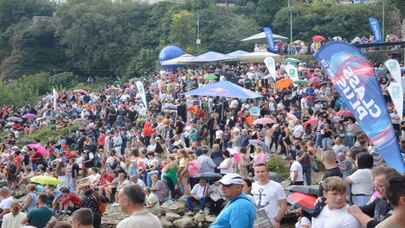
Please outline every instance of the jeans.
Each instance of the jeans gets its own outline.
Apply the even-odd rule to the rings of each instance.
[[[205,207],[206,202],[207,198],[205,197],[201,198],[200,200],[196,200],[194,197],[190,196],[188,197],[187,198],[187,207],[189,211],[193,211],[193,203],[194,201],[199,202],[200,210],[203,210]]]
[[[312,180],[311,179],[311,166],[307,168],[303,168],[304,180],[305,184],[307,185],[311,185]]]
[[[360,207],[363,206],[367,204],[370,198],[370,195],[352,195],[352,202],[355,206],[356,205]]]
[[[152,184],[152,180],[151,179],[153,175],[158,175],[159,173],[159,171],[155,170],[147,172],[146,179],[146,183],[147,187],[151,187]]]

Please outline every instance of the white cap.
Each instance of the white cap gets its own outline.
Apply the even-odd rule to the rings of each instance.
[[[243,179],[240,175],[234,173],[231,173],[227,174],[220,179],[219,182],[224,185],[231,185],[233,184],[238,185],[242,185],[244,184],[244,180]]]

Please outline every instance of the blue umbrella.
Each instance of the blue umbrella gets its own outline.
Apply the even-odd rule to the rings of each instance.
[[[242,99],[250,99],[263,97],[261,95],[255,92],[249,90],[238,85],[232,83],[228,81],[220,81],[220,82],[209,84],[205,86],[201,87],[198,88],[185,93],[186,96],[209,96],[216,97],[214,96],[222,97],[226,97]]]

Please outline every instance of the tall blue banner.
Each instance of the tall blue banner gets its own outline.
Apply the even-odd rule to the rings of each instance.
[[[270,27],[264,27],[263,30],[265,34],[267,40],[268,46],[269,53],[270,52],[277,52],[277,50],[274,45],[273,35],[272,30]]]
[[[368,17],[369,25],[373,33],[374,38],[375,42],[382,42],[384,41],[382,36],[381,27],[379,22],[377,18],[373,17]]]
[[[329,42],[319,50],[315,57],[343,99],[346,107],[351,111],[362,129],[367,135],[376,148],[378,153],[381,154],[387,164],[401,173],[405,173],[405,167],[391,121],[384,99],[381,93],[379,85],[375,77],[374,68],[360,52],[358,49],[346,43],[338,42]]]

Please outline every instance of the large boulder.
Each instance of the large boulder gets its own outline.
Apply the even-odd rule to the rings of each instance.
[[[188,216],[185,216],[173,222],[174,226],[178,228],[194,228],[196,226],[195,222],[194,222],[192,217]]]
[[[167,212],[165,216],[168,221],[172,222],[176,220],[181,218],[181,216],[175,213],[169,212]]]
[[[174,202],[172,201],[168,201],[161,205],[161,209],[165,212],[172,212],[178,214],[183,214],[186,208],[186,203],[183,201],[179,201],[179,200]]]

